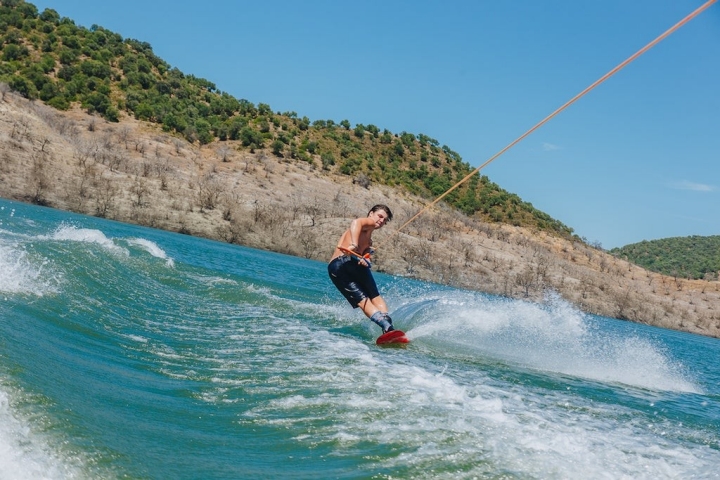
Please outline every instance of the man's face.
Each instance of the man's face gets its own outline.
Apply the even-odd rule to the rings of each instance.
[[[370,213],[369,217],[375,221],[375,226],[377,230],[387,223],[387,219],[388,215],[384,210],[381,209]]]

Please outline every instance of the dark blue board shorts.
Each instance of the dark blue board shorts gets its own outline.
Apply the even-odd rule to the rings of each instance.
[[[347,255],[342,255],[331,261],[328,266],[328,272],[332,282],[354,308],[357,308],[360,302],[366,298],[371,299],[380,296],[377,287],[369,268],[358,264],[357,258]]]

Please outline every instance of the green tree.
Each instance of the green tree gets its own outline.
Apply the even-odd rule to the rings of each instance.
[[[195,123],[195,130],[197,133],[198,140],[202,145],[208,144],[214,141],[214,137],[211,132],[211,124],[207,120],[200,118]]]
[[[139,103],[135,106],[133,110],[135,118],[139,120],[145,120],[149,121],[154,118],[154,114],[153,107],[147,102],[144,101]]]
[[[3,49],[3,53],[2,60],[8,62],[19,60],[29,56],[29,50],[25,47],[11,43],[6,45]]]
[[[321,155],[321,161],[324,169],[328,169],[336,163],[335,158],[333,154],[329,152],[323,152]]]
[[[241,130],[240,134],[240,138],[244,147],[253,146],[256,148],[260,148],[263,146],[264,142],[262,135],[257,131],[248,126],[246,126]]]
[[[15,75],[10,78],[8,85],[14,90],[26,98],[30,99],[34,99],[38,98],[38,93],[37,89],[33,83],[29,80],[24,77]]]
[[[47,23],[54,24],[54,25],[59,24],[60,16],[56,10],[47,8],[39,15],[40,20]]]
[[[90,114],[96,111],[102,114],[110,107],[111,103],[110,99],[105,95],[98,92],[94,92],[88,95],[83,103],[83,107],[87,109]]]
[[[357,124],[354,130],[354,132],[355,136],[362,139],[364,137],[365,131],[365,127],[361,124]]]
[[[80,68],[81,72],[90,77],[96,77],[101,79],[105,79],[110,77],[111,71],[109,65],[97,61],[91,60],[86,60],[80,64]]]
[[[283,152],[285,145],[281,140],[277,139],[272,142],[271,148],[272,146],[272,151],[274,155],[282,157],[283,156]]]

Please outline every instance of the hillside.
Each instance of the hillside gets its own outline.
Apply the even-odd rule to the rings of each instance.
[[[636,243],[610,250],[610,253],[619,258],[625,259],[652,271],[675,277],[696,279],[717,280],[720,272],[720,236],[690,236],[688,237],[676,237]]]
[[[378,252],[375,261],[377,270],[486,292],[537,301],[553,300],[555,293],[583,311],[720,338],[720,283],[656,274],[585,244],[572,236],[571,231],[478,176],[473,188],[457,198],[474,198],[483,208],[470,212],[451,202],[437,206],[399,233],[396,228],[417,213],[434,193],[425,186],[428,178],[441,179],[446,167],[455,179],[461,164],[449,148],[433,149],[433,141],[417,137],[388,135],[402,144],[403,152],[414,152],[420,156],[413,167],[410,158],[389,161],[388,147],[365,129],[362,139],[343,125],[298,127],[298,135],[317,135],[313,153],[308,148],[307,158],[295,157],[272,143],[246,145],[245,138],[194,138],[126,109],[118,109],[116,118],[84,105],[79,96],[62,109],[28,93],[0,82],[0,196],[72,211],[325,261],[350,219],[364,214],[373,203],[391,204],[397,220],[377,235]],[[16,72],[32,67],[32,61],[4,60],[8,45],[25,45],[25,37],[16,34],[17,44],[4,39],[19,27],[4,23],[2,74],[15,79],[24,77]],[[261,114],[266,123],[251,121],[268,139],[294,128],[282,122],[297,115]],[[23,17],[19,32],[35,31],[27,22],[46,30],[72,23],[46,11],[36,17]],[[356,159],[358,154],[366,171],[344,172],[339,159]],[[437,171],[430,160],[421,176],[422,154],[439,156]],[[120,101],[125,97],[110,84],[111,98]],[[27,42],[37,42],[42,52],[42,36],[27,35]],[[38,19],[43,15],[55,18],[48,27]],[[334,166],[327,152],[339,147]],[[374,177],[375,167],[368,168],[368,160],[385,174]],[[27,11],[29,3],[13,2]],[[405,180],[416,175],[417,184]],[[350,149],[344,157],[341,144]],[[383,184],[382,178],[394,179]]]
[[[374,125],[353,125],[347,120],[311,120],[294,112],[274,112],[269,105],[236,98],[217,89],[211,81],[183,73],[156,56],[147,42],[129,39],[96,25],[87,30],[49,8],[40,13],[32,3],[14,0],[0,6],[0,33],[2,37],[2,61],[0,65],[0,79],[27,99],[38,99],[62,111],[77,106],[110,122],[117,122],[126,116],[156,124],[165,132],[199,145],[209,145],[219,140],[218,155],[226,158],[230,141],[234,150],[252,153],[263,150],[292,163],[317,165],[326,172],[345,176],[362,185],[374,183],[392,186],[427,199],[435,198],[472,172],[472,168],[452,149],[425,134],[394,133]],[[456,209],[487,221],[539,229],[570,238],[573,230],[501,188],[486,177],[476,174],[446,197],[445,201]]]
[[[313,164],[289,162],[266,151],[251,153],[236,149],[231,141],[226,159],[218,155],[219,142],[202,146],[172,137],[153,124],[125,117],[118,123],[105,121],[76,108],[62,113],[39,102],[31,102],[0,84],[0,196],[62,209],[325,261],[329,258],[337,238],[353,217],[364,215],[373,203],[386,203],[392,207],[397,219],[377,235],[376,270],[475,290],[543,302],[551,291],[587,312],[720,338],[720,282],[682,279],[654,273],[579,242],[535,230],[479,220],[445,206],[434,208],[399,234],[395,229],[420,210],[426,201],[394,187],[356,184],[347,176],[330,173]]]

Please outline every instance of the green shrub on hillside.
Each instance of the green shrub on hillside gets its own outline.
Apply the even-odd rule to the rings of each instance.
[[[676,237],[650,241],[644,241],[612,249],[610,253],[620,258],[624,258],[648,270],[671,276],[695,279],[717,280],[720,272],[720,235],[715,236],[700,236]]]

